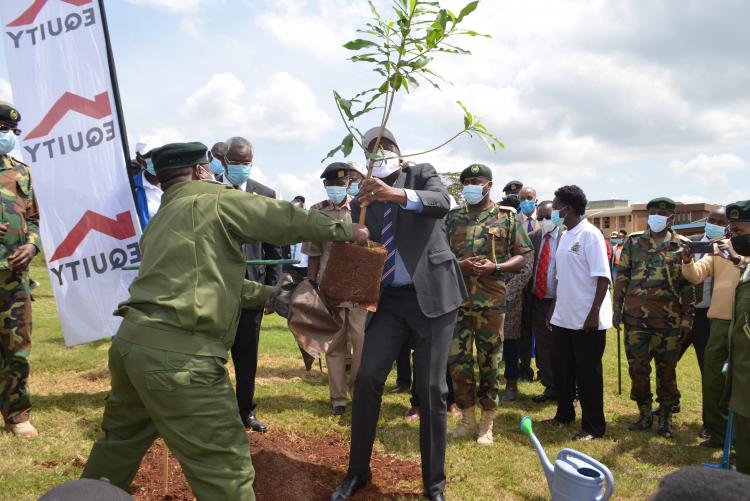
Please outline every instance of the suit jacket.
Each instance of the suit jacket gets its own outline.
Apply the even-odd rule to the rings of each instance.
[[[422,200],[423,208],[421,213],[403,209],[397,204],[392,204],[393,223],[396,247],[414,283],[419,304],[424,315],[433,318],[456,310],[468,295],[458,263],[449,246],[445,231],[444,217],[450,209],[449,195],[437,172],[430,164],[419,164],[407,163],[403,167],[393,187],[415,190]],[[370,232],[372,240],[379,241],[383,224],[384,203],[377,203],[367,208],[365,223]],[[355,199],[351,204],[353,222],[358,222],[360,211],[359,199]]]
[[[271,244],[263,242],[253,242],[244,244],[243,243],[242,250],[246,260],[265,259],[282,259],[281,247]],[[247,279],[267,285],[275,285],[278,280],[281,270],[281,266],[247,266]],[[256,181],[248,179],[246,185],[245,191],[275,199],[276,195],[275,191]]]
[[[695,285],[695,292],[696,300],[695,305],[699,304],[703,301],[704,291],[704,286],[702,281],[700,284]],[[693,242],[698,242],[702,240],[705,234],[699,234],[697,235],[691,235],[686,237]]]
[[[527,287],[527,293],[526,297],[530,300],[530,297],[533,293],[533,284],[537,271],[539,256],[543,245],[542,234],[543,233],[541,229],[536,229],[529,234],[529,238],[530,238],[534,247],[534,260],[531,278]],[[557,249],[556,245],[559,244],[559,240],[563,230],[558,229],[558,237],[555,243],[555,247],[551,249],[551,256],[553,259]]]

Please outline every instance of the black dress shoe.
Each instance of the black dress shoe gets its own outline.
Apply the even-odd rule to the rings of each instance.
[[[556,399],[555,395],[549,393],[545,392],[539,395],[533,397],[532,400],[535,403],[543,403],[549,401],[555,401]]]
[[[547,419],[540,421],[540,423],[546,426],[559,427],[564,426],[571,423],[565,423],[555,419],[556,418],[549,418],[551,419]]]
[[[333,416],[340,416],[344,415],[346,410],[346,406],[342,405],[338,406],[332,406],[332,412]]]
[[[398,384],[394,388],[388,391],[389,394],[393,394],[408,393],[410,392],[410,388],[408,385]]]
[[[267,426],[258,420],[254,412],[242,418],[243,423],[245,428],[253,431],[254,432],[265,433],[267,430]]]
[[[519,370],[519,374],[518,378],[522,381],[529,382],[533,382],[534,380],[535,375],[533,369],[530,368],[532,367],[521,367]]]
[[[366,474],[358,475],[348,475],[344,480],[333,492],[330,497],[330,501],[343,501],[352,496],[359,490],[367,485],[370,481],[372,476],[370,470]]]
[[[706,439],[708,439],[712,438],[711,433],[706,427],[703,427],[699,435],[699,438]]]
[[[313,365],[315,358],[305,351],[300,347],[299,348],[305,367],[306,371],[310,371]]]
[[[579,432],[574,435],[571,439],[573,441],[589,441],[602,437],[598,437],[590,433],[584,432]]]
[[[425,498],[429,499],[431,501],[445,501],[445,497],[443,493],[436,493],[438,494],[431,495],[425,494]]]

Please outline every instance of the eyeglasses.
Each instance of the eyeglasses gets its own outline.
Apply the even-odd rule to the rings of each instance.
[[[0,133],[5,133],[10,132],[12,131],[14,135],[19,136],[20,136],[22,132],[21,129],[8,127],[9,126],[0,125]]]
[[[537,216],[536,219],[537,221],[541,221],[546,219],[547,220],[551,220],[551,216],[549,217],[545,217]]]

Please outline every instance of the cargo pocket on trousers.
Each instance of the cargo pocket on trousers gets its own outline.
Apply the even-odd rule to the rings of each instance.
[[[158,371],[148,372],[144,374],[147,389],[155,391],[174,391],[179,388],[189,386],[191,382],[191,375],[189,370],[179,370],[177,371]]]

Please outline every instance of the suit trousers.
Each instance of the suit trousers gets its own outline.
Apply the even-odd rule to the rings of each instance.
[[[593,333],[587,333],[581,330],[573,330],[552,326],[552,342],[555,355],[553,359],[554,383],[556,389],[557,407],[555,418],[559,422],[570,423],[575,420],[574,398],[577,386],[582,413],[582,431],[600,437],[604,435],[606,425],[603,408],[603,383],[602,358],[606,343],[606,331],[600,330]]]
[[[426,317],[420,309],[415,290],[408,287],[384,288],[376,311],[367,326],[361,364],[355,385],[352,415],[351,444],[348,474],[359,475],[368,472],[381,406],[384,383],[396,359],[404,346],[413,340],[416,392],[420,402],[420,446],[422,465],[422,477],[425,493],[435,495],[444,491],[446,477],[444,468],[447,430],[446,398],[447,394],[446,374],[447,360],[458,310],[433,318]]]
[[[346,367],[350,353],[349,343],[353,352],[351,359],[351,377],[352,385],[356,378],[359,368],[364,340],[364,330],[367,314],[366,310],[359,308],[340,308],[338,314],[342,320],[342,331],[335,336],[326,353],[326,362],[328,369],[329,389],[332,406],[345,406],[348,400],[349,387],[346,383]]]
[[[679,357],[680,360],[692,343],[693,345],[701,374],[703,374],[704,366],[704,354],[709,337],[711,328],[710,321],[707,316],[708,308],[696,308],[694,311],[694,323],[689,337],[681,346]]]
[[[518,341],[519,351],[519,364],[520,370],[533,374],[533,369],[531,369],[531,359],[534,354],[534,344],[533,323],[531,323],[532,307],[528,299],[531,295],[527,295],[525,292],[520,295],[519,299],[523,301],[521,321],[522,325]]]
[[[533,333],[536,345],[536,364],[540,374],[540,379],[547,393],[554,394],[555,391],[553,369],[553,349],[552,332],[547,326],[546,319],[550,305],[555,300],[551,299],[538,300],[534,295],[531,300],[531,320]]]
[[[255,383],[258,355],[259,338],[263,314],[263,310],[248,310],[242,309],[235,339],[231,349],[231,355],[234,366],[236,381],[236,395],[240,416],[245,417],[255,412],[256,405],[254,401]]]

